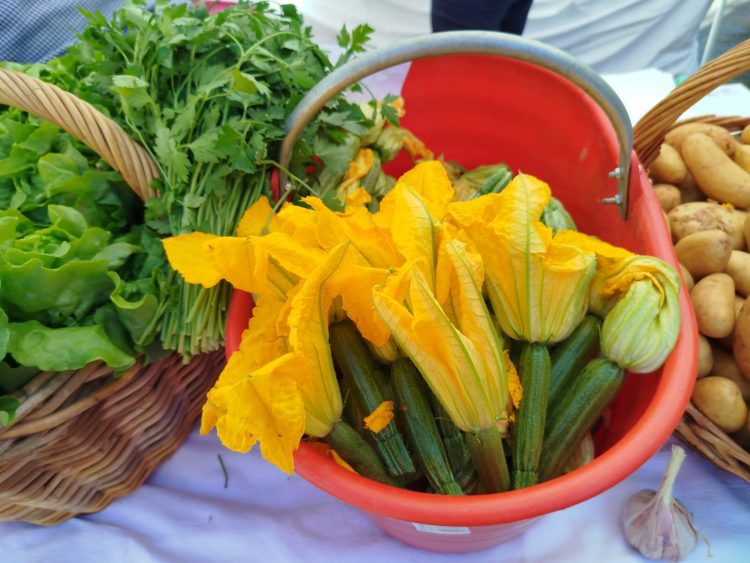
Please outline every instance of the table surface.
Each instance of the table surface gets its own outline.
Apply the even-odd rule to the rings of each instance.
[[[160,562],[218,562],[249,561],[329,563],[333,561],[358,562],[385,561],[412,562],[603,562],[613,563],[646,561],[627,544],[622,531],[621,514],[623,504],[633,492],[657,488],[669,458],[669,443],[636,472],[615,487],[583,503],[542,517],[523,535],[497,547],[478,552],[456,555],[440,554],[409,547],[387,536],[359,510],[339,501],[296,476],[290,477],[265,462],[255,450],[246,456],[226,451],[213,435],[199,436],[195,430],[175,455],[134,494],[119,499],[103,511],[46,528],[23,523],[0,523],[0,553],[4,562]],[[750,522],[750,485],[708,463],[690,450],[676,482],[675,495],[693,513],[696,526],[710,544],[699,541],[687,562],[737,563],[747,560]],[[226,468],[226,480],[219,457]]]
[[[540,518],[525,534],[490,550],[458,555],[439,554],[409,547],[387,536],[360,511],[337,500],[296,476],[289,477],[264,461],[256,451],[243,456],[225,450],[214,435],[199,436],[195,429],[174,456],[153,474],[147,483],[132,495],[120,499],[98,514],[75,518],[54,527],[45,528],[23,523],[0,523],[0,560],[14,562],[215,562],[223,561],[322,562],[338,561],[459,562],[631,562],[646,561],[625,541],[621,521],[622,504],[637,491],[657,488],[669,459],[669,442],[632,475],[613,488],[585,502]],[[686,562],[736,563],[746,561],[750,540],[750,484],[724,472],[690,450],[676,483],[675,494],[694,515],[695,524],[706,540],[700,541]],[[648,92],[629,89],[635,83],[632,76],[606,76],[623,100],[634,122],[669,90],[669,82],[651,72],[652,80],[640,80],[652,84]],[[734,113],[725,96],[746,96],[746,92],[732,92],[719,99],[718,109]],[[382,83],[392,86],[391,78]]]

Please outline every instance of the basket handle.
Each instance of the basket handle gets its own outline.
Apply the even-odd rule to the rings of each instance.
[[[507,57],[535,64],[563,76],[584,90],[604,111],[615,129],[619,144],[619,165],[609,174],[618,180],[618,193],[612,197],[606,198],[601,203],[617,203],[623,218],[627,216],[629,178],[632,146],[632,130],[626,109],[612,88],[591,68],[562,51],[539,42],[506,33],[470,30],[435,33],[409,39],[393,45],[370,52],[347,63],[332,72],[309,91],[296,107],[286,122],[286,134],[280,150],[280,185],[285,192],[290,188],[284,171],[288,169],[293,147],[305,126],[328,101],[345,88],[371,74],[412,60],[442,55],[465,54],[487,54]]]
[[[156,194],[149,186],[151,181],[159,176],[157,166],[146,150],[130,138],[115,122],[98,111],[90,104],[55,86],[23,73],[0,68],[0,104],[13,106],[52,123],[60,127],[92,149],[115,170],[119,173],[134,192],[144,201]]]
[[[750,69],[750,40],[746,40],[704,65],[674,89],[638,121],[634,128],[634,143],[635,149],[643,166],[648,167],[657,157],[666,134],[680,116],[708,93],[732,78]]]

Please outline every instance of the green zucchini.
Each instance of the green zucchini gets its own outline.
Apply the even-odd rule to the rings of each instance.
[[[418,371],[409,359],[400,359],[391,364],[391,381],[395,395],[398,415],[403,418],[405,429],[417,460],[430,484],[438,494],[455,495],[464,494],[455,479],[429,402],[429,392]]]
[[[468,199],[470,200],[485,194],[494,193],[499,193],[509,184],[513,177],[512,173],[508,167],[502,165],[485,180],[475,193],[472,194]]]
[[[343,415],[343,420],[349,424],[359,434],[369,440],[371,444],[373,442],[368,434],[372,434],[364,427],[364,418],[366,414],[363,412],[359,401],[353,399],[352,392],[347,381],[342,380],[340,387],[344,404]]]
[[[550,355],[552,368],[549,392],[549,405],[554,405],[562,398],[575,376],[579,374],[588,361],[598,354],[601,323],[600,319],[594,315],[586,315],[568,338],[556,346]]]
[[[370,414],[386,399],[383,390],[387,388],[387,381],[378,381],[386,376],[377,370],[364,341],[353,322],[345,320],[332,324],[329,328],[331,351],[334,363],[343,380],[342,386],[349,390],[350,400],[358,401],[361,409],[365,413]],[[397,428],[396,421],[392,421],[378,433],[370,432],[377,450],[391,475],[399,480],[406,479],[415,475],[417,471],[403,439]]]
[[[543,343],[531,342],[526,344],[521,354],[518,368],[523,394],[514,427],[513,444],[513,488],[519,489],[535,485],[538,480],[538,467],[543,445],[551,368],[549,351]]]
[[[562,472],[568,458],[573,452],[575,447],[593,427],[620,388],[624,379],[624,370],[615,363],[605,358],[597,358],[590,361],[574,379],[563,397],[550,407],[545,428],[544,444],[539,469],[540,479],[545,480],[558,476]]]
[[[430,399],[436,422],[438,429],[443,440],[443,444],[448,458],[451,469],[456,477],[460,474],[471,457],[463,432],[452,422],[448,413],[433,393],[429,392]]]
[[[382,461],[375,451],[354,428],[343,421],[338,421],[333,427],[331,431],[324,439],[358,474],[380,482],[394,486],[399,486],[388,473]]]

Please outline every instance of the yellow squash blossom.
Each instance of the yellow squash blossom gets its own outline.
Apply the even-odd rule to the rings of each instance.
[[[596,263],[594,254],[562,240],[540,221],[540,217],[551,196],[548,185],[532,176],[520,174],[501,193],[488,195],[466,202],[455,202],[450,205],[447,219],[466,231],[482,256],[486,273],[486,290],[503,332],[514,339],[532,342],[553,343],[565,339],[581,321],[588,308],[588,289],[595,271]]]
[[[622,248],[611,245],[595,237],[572,231],[561,231],[561,236],[570,243],[589,250],[597,255],[597,272],[591,284],[590,297],[590,310],[604,318],[601,331],[601,346],[602,354],[625,369],[637,373],[648,373],[662,365],[672,350],[679,335],[680,323],[679,297],[680,281],[677,272],[663,260],[650,256],[637,255]]]
[[[204,435],[215,426],[219,437],[224,445],[230,449],[243,453],[248,451],[259,441],[263,457],[291,475],[293,468],[293,452],[298,446],[305,428],[305,411],[302,397],[295,378],[305,366],[301,355],[294,353],[286,354],[255,370],[247,370],[242,352],[234,352],[222,374],[222,383],[209,391],[203,411],[201,431]]]
[[[502,342],[495,330],[474,277],[473,268],[469,266],[461,242],[450,241],[446,252],[455,267],[456,283],[451,289],[455,323],[451,320],[440,305],[420,269],[414,268],[408,294],[407,305],[392,298],[375,289],[373,293],[373,305],[392,333],[396,341],[417,367],[455,424],[464,431],[474,432],[494,426],[507,416],[508,396],[507,364],[503,355]]]
[[[288,473],[293,469],[292,455],[304,433],[313,437],[324,437],[341,418],[342,402],[328,342],[328,312],[336,295],[327,283],[346,259],[347,245],[343,244],[328,254],[290,294],[289,305],[271,302],[271,308],[264,308],[268,298],[261,296],[248,329],[243,334],[240,349],[233,354],[207,398],[203,411],[201,430],[205,434],[215,427],[222,442],[231,449],[245,453],[258,441],[264,457]],[[288,330],[288,338],[280,335],[280,323],[285,320]]]
[[[359,183],[362,178],[366,176],[372,167],[375,161],[375,155],[372,149],[368,148],[361,148],[356,154],[354,160],[350,163],[344,176],[336,190],[338,198],[344,201],[352,193],[360,187]]]
[[[373,305],[391,331],[395,340],[416,366],[455,425],[468,433],[467,442],[482,484],[487,492],[497,492],[509,489],[510,478],[502,442],[510,418],[509,373],[510,366],[504,353],[501,339],[495,328],[476,279],[477,268],[470,264],[470,255],[459,240],[445,237],[442,255],[451,262],[452,268],[450,288],[446,308],[442,307],[420,268],[414,266],[406,302],[394,299],[375,289],[373,293]]]
[[[434,288],[440,223],[454,194],[453,189],[443,167],[436,161],[429,161],[419,164],[399,178],[397,185],[381,200],[380,211],[374,218],[376,224],[389,231],[397,248],[407,261],[414,263],[421,271],[431,288]]]
[[[337,294],[328,281],[345,261],[348,245],[345,243],[336,248],[315,268],[311,271],[292,300],[288,319],[290,348],[302,356],[305,364],[298,377],[298,382],[305,406],[305,432],[311,437],[325,437],[341,416],[343,406],[339,387],[331,356],[328,327],[329,323],[329,312]]]

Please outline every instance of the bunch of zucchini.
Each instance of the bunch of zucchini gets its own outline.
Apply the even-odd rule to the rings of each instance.
[[[326,439],[342,458],[351,464],[357,472],[384,483],[421,491],[452,495],[487,493],[472,462],[467,436],[453,424],[411,360],[402,356],[389,363],[372,353],[353,322],[347,319],[329,326],[331,350],[345,402],[345,418]],[[513,468],[512,488],[519,489],[558,476],[564,472],[577,447],[591,431],[623,382],[625,372],[615,363],[599,356],[600,318],[588,314],[571,335],[554,347],[536,343],[523,345],[516,362],[524,391],[524,397],[507,438],[510,443],[508,465]],[[368,429],[362,420],[385,401],[393,401],[395,416],[379,433]]]

